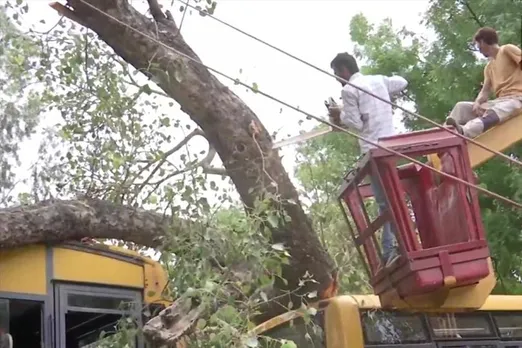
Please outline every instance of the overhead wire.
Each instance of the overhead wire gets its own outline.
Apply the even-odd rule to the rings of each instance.
[[[205,15],[226,26],[246,36],[271,48],[316,70],[331,77],[333,77],[381,101],[401,110],[409,115],[423,120],[433,125],[467,141],[510,162],[514,163],[522,167],[522,162],[507,155],[501,152],[491,148],[475,140],[457,132],[453,131],[426,117],[411,111],[401,106],[383,98],[361,87],[360,87],[345,79],[335,75],[290,53],[263,40],[212,15],[205,11]],[[183,4],[196,10],[202,12],[201,8],[198,8],[182,0],[178,0]]]
[[[211,67],[196,59],[178,50],[139,30],[111,15],[91,4],[83,0],[79,0],[81,3],[117,23],[169,50],[215,73],[247,88],[259,94],[284,106],[301,113],[324,124],[328,125],[339,131],[350,135],[358,139],[397,156],[405,159],[420,166],[437,173],[442,176],[449,178],[467,186],[473,188],[499,200],[514,206],[518,208],[522,208],[522,204],[481,187],[470,183],[460,178],[454,176],[432,167],[390,148],[384,146],[365,138],[355,133],[345,129],[319,117],[305,111],[258,89],[255,89],[247,84],[220,71]]]

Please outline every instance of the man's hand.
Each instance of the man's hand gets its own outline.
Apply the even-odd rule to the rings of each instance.
[[[337,126],[341,126],[340,118],[341,110],[339,106],[335,105],[336,106],[330,106],[328,109],[329,114],[329,118],[330,122]],[[338,129],[333,129],[336,130]]]
[[[473,104],[472,109],[473,113],[478,117],[482,116],[484,114],[485,110],[480,103],[479,103],[475,101]]]

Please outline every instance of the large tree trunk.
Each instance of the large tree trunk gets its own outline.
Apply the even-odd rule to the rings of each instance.
[[[53,6],[68,17],[91,29],[121,57],[158,84],[165,92],[179,103],[181,107],[204,132],[209,142],[216,150],[247,208],[252,208],[256,199],[263,199],[269,193],[278,197],[273,202],[274,207],[284,211],[290,219],[279,221],[279,227],[270,226],[274,243],[284,243],[289,249],[292,264],[283,269],[284,281],[276,285],[282,290],[293,290],[296,297],[292,299],[294,304],[299,304],[299,296],[316,290],[319,297],[326,296],[337,286],[333,262],[322,246],[299,202],[297,192],[282,165],[278,152],[273,150],[271,137],[252,110],[237,96],[213,76],[205,67],[182,56],[145,36],[154,37],[158,41],[199,61],[198,57],[184,40],[171,17],[162,13],[156,0],[148,0],[154,19],[150,19],[136,10],[125,0],[68,0],[70,11],[57,5]],[[316,282],[306,282],[305,286],[300,285],[300,279],[308,272]],[[122,24],[110,18],[112,17],[126,24]],[[276,314],[271,308],[269,315]],[[138,29],[138,33],[128,27]],[[89,4],[100,10],[93,9]]]

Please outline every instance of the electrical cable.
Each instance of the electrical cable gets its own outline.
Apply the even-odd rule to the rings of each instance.
[[[470,183],[462,179],[443,172],[435,168],[429,166],[415,159],[374,142],[325,120],[320,117],[313,115],[258,89],[255,89],[248,85],[226,74],[221,72],[182,52],[171,47],[149,35],[127,24],[93,5],[82,0],[78,1],[117,23],[171,51],[213,72],[247,88],[272,100],[282,105],[301,113],[322,123],[330,126],[338,130],[390,153],[403,158],[420,166],[437,173],[442,176],[449,178],[467,186],[473,188],[499,200],[522,209],[522,204],[476,185]]]
[[[421,119],[433,125],[465,140],[479,147],[521,167],[522,167],[522,162],[515,159],[501,152],[491,148],[473,139],[459,133],[451,130],[426,117],[414,112],[410,111],[399,105],[384,99],[363,88],[353,84],[347,80],[333,74],[310,63],[267,42],[232,25],[206,12],[205,15],[230,28],[281,53],[310,67],[329,76],[337,79],[381,101],[399,109],[411,116]],[[178,1],[200,12],[204,12],[202,10],[181,0]]]

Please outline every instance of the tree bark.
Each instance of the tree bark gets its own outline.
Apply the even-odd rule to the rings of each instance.
[[[215,148],[247,208],[252,208],[256,199],[262,199],[269,192],[279,197],[275,205],[290,217],[290,221],[280,221],[278,228],[271,228],[273,243],[285,243],[292,257],[290,266],[285,267],[283,274],[287,284],[277,284],[284,290],[293,290],[301,288],[298,295],[317,290],[319,295],[336,283],[333,262],[322,246],[300,204],[297,192],[282,165],[278,152],[271,149],[272,141],[269,134],[252,110],[236,95],[220,82],[205,67],[184,57],[108,17],[104,13],[174,49],[200,61],[196,54],[184,40],[172,18],[160,11],[156,1],[149,0],[153,20],[140,13],[125,0],[68,0],[71,10],[68,17],[93,30],[122,58],[157,83],[165,92],[179,103],[181,107],[204,132],[211,146]],[[308,282],[304,287],[299,285],[300,279],[307,271],[317,282]],[[90,7],[86,3],[98,8],[102,13]]]

